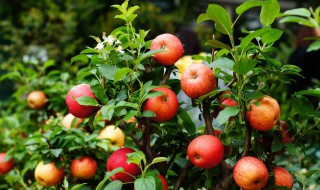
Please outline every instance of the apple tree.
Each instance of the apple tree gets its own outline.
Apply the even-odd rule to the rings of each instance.
[[[97,47],[88,47],[71,59],[71,64],[86,64],[78,72],[76,78],[72,78],[66,71],[47,70],[55,62],[46,62],[42,67],[42,75],[22,65],[14,72],[2,77],[14,79],[23,84],[16,94],[17,98],[23,96],[24,104],[17,103],[11,107],[15,116],[1,119],[0,124],[3,125],[9,122],[9,126],[33,128],[20,140],[12,142],[10,139],[23,134],[12,134],[12,129],[1,129],[1,143],[5,146],[1,149],[7,152],[6,161],[13,157],[16,166],[5,178],[3,187],[42,189],[54,187],[69,189],[135,189],[139,190],[182,189],[294,189],[304,189],[311,185],[320,168],[312,169],[303,174],[282,164],[280,160],[290,158],[294,159],[305,147],[301,138],[315,132],[319,127],[319,89],[303,90],[287,96],[286,100],[290,106],[288,113],[281,113],[282,105],[278,93],[279,87],[290,82],[292,76],[299,76],[300,68],[296,66],[282,63],[273,57],[279,53],[277,43],[285,31],[273,27],[280,15],[280,5],[276,0],[256,1],[247,1],[236,8],[237,18],[233,21],[225,8],[216,4],[210,4],[205,12],[199,15],[197,22],[213,22],[217,32],[228,37],[228,42],[219,41],[214,37],[205,44],[212,47],[212,52],[193,56],[194,63],[189,64],[178,61],[183,53],[183,45],[173,34],[162,34],[151,40],[146,40],[149,30],[134,28],[134,21],[137,16],[138,6],[130,6],[128,0],[119,5],[112,5],[120,13],[115,17],[125,24],[115,29],[110,34],[102,33],[101,37],[91,36],[97,43]],[[255,7],[260,9],[260,21],[264,27],[250,31],[243,29],[241,37],[236,37],[234,32],[238,19],[246,12]],[[26,91],[32,90],[42,89],[48,98],[45,107],[27,108]],[[19,117],[18,112],[22,112],[26,121]],[[41,102],[36,97],[32,105]]]

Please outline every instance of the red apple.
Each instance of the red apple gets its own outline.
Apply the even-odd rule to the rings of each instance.
[[[211,69],[207,66],[203,64],[191,64],[182,75],[180,81],[182,89],[185,93],[185,94],[191,98],[197,98],[206,94],[214,90],[216,86],[216,80],[214,75]]]
[[[253,128],[260,131],[267,131],[273,128],[277,123],[279,119],[280,115],[280,107],[277,101],[273,98],[269,96],[265,96],[259,99],[253,100],[250,103],[250,108],[251,109],[246,112],[246,117],[250,124],[252,128]]]
[[[14,160],[12,159],[5,161],[6,154],[5,152],[1,152],[0,155],[0,175],[3,175],[8,173],[14,166]]]
[[[49,162],[51,163],[45,164],[42,160],[36,167],[34,174],[36,181],[40,184],[44,186],[54,186],[60,183],[62,180],[64,176],[64,169],[62,166],[59,170],[55,165],[54,162]]]
[[[159,87],[152,90],[153,91],[159,91],[163,93],[164,94],[151,98],[147,99],[144,104],[143,109],[153,111],[156,115],[157,116],[151,119],[157,122],[163,122],[172,119],[177,113],[179,107],[179,103],[176,94],[170,89],[166,87]]]
[[[47,102],[47,98],[44,92],[37,90],[39,91],[33,91],[28,95],[27,99],[27,103],[29,107],[35,110],[39,110],[45,107],[45,106]]]
[[[97,162],[92,158],[88,156],[82,156],[81,158],[77,158],[72,161],[71,168],[71,172],[74,177],[80,179],[86,180],[90,179],[95,175],[97,168]]]
[[[74,86],[68,93],[66,97],[66,103],[71,114],[79,118],[85,118],[90,117],[93,113],[99,109],[99,107],[97,106],[89,106],[81,105],[77,103],[76,98],[85,96],[89,96],[95,99],[96,99],[95,95],[94,94],[91,90],[89,85],[87,84],[79,84],[81,85]]]
[[[163,188],[163,190],[168,190],[168,186],[166,180],[162,175],[158,174],[158,178],[161,180]]]
[[[109,172],[117,168],[122,167],[126,173],[122,172],[116,174],[110,177],[111,180],[119,180],[123,182],[124,183],[132,182],[134,181],[134,177],[132,176],[137,176],[141,174],[141,170],[139,166],[133,163],[128,164],[127,161],[127,154],[130,153],[134,152],[134,150],[130,148],[121,148],[111,154],[107,162],[107,171]]]
[[[286,187],[290,190],[293,188],[293,179],[290,173],[285,169],[281,167],[277,166],[273,168],[273,170],[275,181],[275,185],[278,186]],[[277,190],[281,190],[279,189],[274,189]]]
[[[175,36],[171,34],[165,33],[167,34],[162,34],[158,36],[152,41],[151,45],[150,50],[163,49],[167,50],[164,52],[156,53],[153,57],[153,59],[162,65],[166,66],[170,66],[175,64],[181,57],[183,54],[183,46],[180,40]]]
[[[267,168],[263,162],[257,158],[251,156],[247,156],[242,158],[235,164],[233,174],[234,179],[237,185],[243,189],[248,190],[257,190],[265,187],[267,183],[269,176]]]
[[[188,157],[193,164],[200,168],[207,169],[208,169],[212,168],[216,166],[222,161],[224,153],[224,148],[222,142],[216,137],[212,135],[202,135],[192,140],[188,146],[187,153]]]

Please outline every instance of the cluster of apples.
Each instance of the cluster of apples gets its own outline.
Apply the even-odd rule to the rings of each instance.
[[[192,164],[200,168],[207,169],[215,167],[221,163],[226,152],[231,152],[231,147],[224,146],[218,137],[221,131],[214,130],[215,135],[201,135],[191,141],[187,149],[187,155]],[[192,99],[196,99],[213,91],[216,87],[216,79],[211,68],[201,63],[188,66],[183,73],[180,80],[181,87],[185,94]],[[234,179],[238,186],[246,190],[264,188],[269,178],[269,172],[266,166],[260,159],[250,156],[246,156],[237,161],[234,167],[233,174]],[[126,154],[134,151],[133,149],[124,147],[124,135],[120,129],[121,135],[114,136],[114,139],[107,135],[113,133],[112,130],[116,130],[113,124],[100,131],[100,138],[107,138],[113,140],[121,148],[111,154],[107,162],[107,172],[120,167],[124,168],[124,172],[118,173],[111,177],[112,180],[119,180],[125,183],[134,181],[134,176],[141,175],[141,170],[139,166],[132,163],[128,165]],[[278,102],[270,96],[266,96],[251,101],[246,116],[247,121],[253,129],[264,132],[270,130],[279,123],[280,109]],[[162,95],[147,99],[143,106],[143,110],[149,110],[154,112],[156,116],[151,119],[155,122],[162,122],[167,121],[176,116],[179,106],[179,102],[176,94],[168,86],[159,86],[151,91],[160,91]],[[150,48],[151,50],[160,49],[165,49],[165,52],[156,53],[152,58],[158,63],[166,67],[172,66],[180,59],[183,54],[183,45],[177,37],[171,34],[163,34],[156,37],[153,41]],[[88,84],[79,84],[71,89],[66,96],[66,103],[70,112],[69,119],[65,119],[70,127],[70,119],[79,118],[79,123],[84,118],[88,118],[99,110],[99,106],[91,106],[81,105],[77,103],[76,98],[87,96],[97,99]],[[64,168],[57,169],[53,163],[45,165],[41,161],[35,170],[35,175],[38,182],[44,185],[54,185],[60,182],[64,174]],[[96,161],[88,156],[84,156],[78,159],[74,159],[71,166],[71,172],[74,177],[81,179],[89,179],[93,177],[97,169],[97,165]],[[276,166],[272,170],[276,186],[285,186],[292,190],[293,182],[292,177],[286,169]],[[218,98],[221,105],[218,109],[219,112],[227,106],[238,106],[238,102],[229,97],[227,98]],[[43,179],[42,171],[49,171],[55,174],[55,179]],[[284,126],[279,130],[283,132],[283,143],[288,142],[289,137]],[[35,101],[31,101],[30,107],[35,105]],[[163,176],[158,177],[165,182]],[[40,105],[34,109],[41,109]]]
[[[225,153],[230,153],[232,147],[224,146],[217,136],[222,132],[214,129],[215,135],[201,135],[191,141],[188,147],[187,152],[188,157],[193,164],[199,168],[208,169],[212,168],[220,164]],[[182,89],[188,97],[195,99],[205,95],[213,91],[216,86],[216,79],[211,69],[207,66],[201,63],[191,65],[186,68],[181,77],[180,82]],[[234,167],[234,179],[238,186],[246,190],[264,188],[269,178],[269,173],[264,163],[257,158],[250,156],[246,156],[239,160]],[[270,130],[279,123],[280,111],[280,107],[277,101],[271,97],[266,95],[261,98],[253,100],[250,102],[246,117],[251,127],[259,131],[265,132]],[[159,41],[159,44],[155,45],[155,49],[168,46],[175,46],[175,48],[169,49],[165,52],[161,53],[161,58],[156,54],[154,58],[157,62],[166,66],[170,66],[175,63],[162,62],[165,60],[173,60],[168,58],[163,58],[166,53],[172,57],[174,54],[181,55],[183,50],[178,39],[173,36],[167,34],[158,36],[154,41]],[[152,110],[152,108],[159,100],[148,103],[147,106],[150,110],[154,111],[159,118],[153,119],[156,121],[165,121],[164,117],[171,113],[166,119],[170,119],[174,116],[173,112],[168,112],[171,110],[177,110],[178,104],[174,94],[172,92],[168,93],[164,92],[167,95],[160,100],[166,100],[170,97],[174,97],[169,102],[168,109],[162,113],[158,110]],[[293,185],[293,181],[292,177],[288,171],[282,167],[276,166],[272,170],[276,186],[283,186],[292,189]],[[218,108],[218,112],[222,110],[227,106],[238,106],[238,102],[230,98],[219,98],[219,101],[222,105]],[[290,136],[286,129],[285,121],[280,127],[280,131],[282,136],[281,141],[283,143],[289,142]],[[270,149],[268,149],[270,154]]]

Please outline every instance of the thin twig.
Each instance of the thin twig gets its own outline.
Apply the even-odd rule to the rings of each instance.
[[[141,149],[142,145],[141,141],[136,137],[133,131],[128,134],[126,135],[129,135],[136,145]],[[125,121],[122,121],[118,126],[120,129],[125,130],[125,128],[127,124]]]

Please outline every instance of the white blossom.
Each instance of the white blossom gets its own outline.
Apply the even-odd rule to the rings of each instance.
[[[103,42],[99,42],[95,48],[93,49],[102,50],[104,47],[104,43]]]
[[[111,46],[112,46],[116,39],[111,35],[109,35],[109,36],[104,38],[104,42],[106,42]]]
[[[124,53],[123,48],[122,50],[122,46],[117,46],[119,47],[115,50],[122,54]]]
[[[115,44],[119,45],[117,44],[121,44],[121,41],[117,39],[115,43]]]

